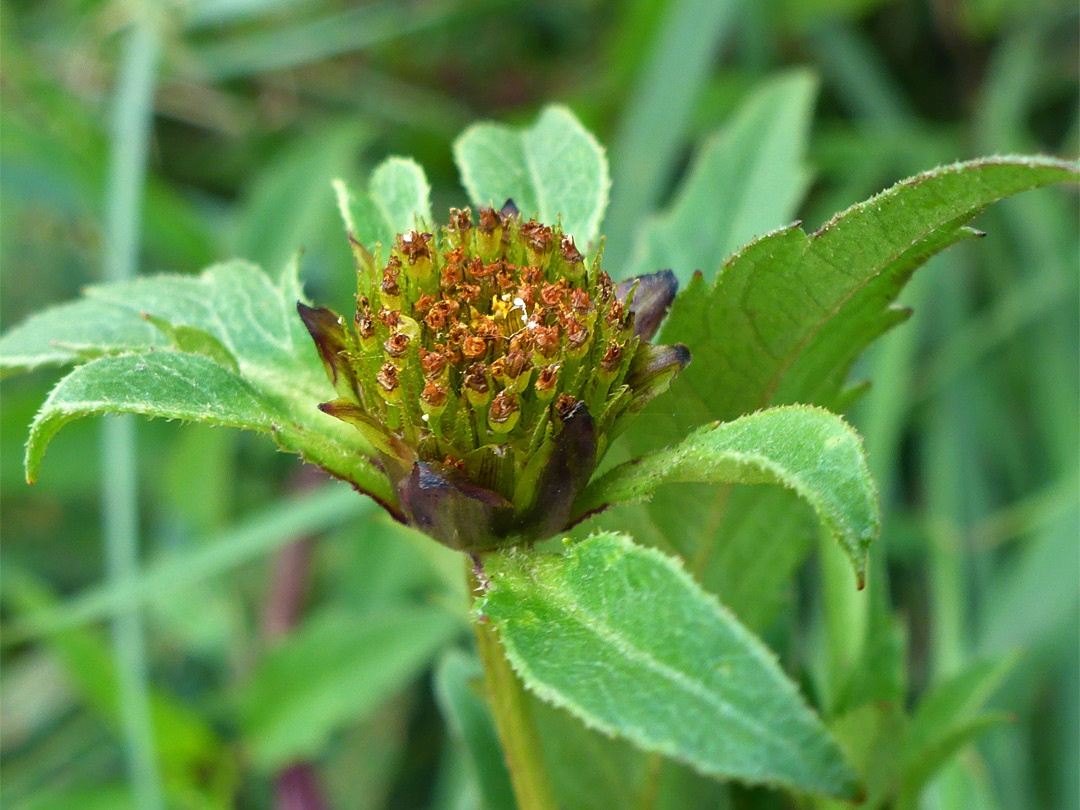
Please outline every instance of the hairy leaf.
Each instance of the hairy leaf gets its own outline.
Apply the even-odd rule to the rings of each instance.
[[[475,205],[500,207],[506,199],[511,198],[525,217],[536,216],[543,222],[552,224],[560,220],[564,232],[571,234],[583,248],[598,239],[600,225],[608,202],[610,178],[604,150],[566,107],[548,106],[532,126],[520,130],[492,122],[477,123],[465,130],[454,143],[454,156],[470,199]]]
[[[436,653],[461,627],[450,613],[430,608],[414,608],[361,616],[335,611],[312,617],[263,660],[239,696],[241,724],[251,757],[259,767],[268,770],[318,755],[334,731],[360,720],[382,701],[392,696],[420,673]]]
[[[663,268],[672,268],[682,285],[688,284],[695,270],[701,270],[711,279],[721,260],[751,238],[793,218],[809,184],[810,174],[805,157],[817,80],[808,71],[797,71],[764,84],[745,101],[726,124],[700,150],[671,206],[644,227],[625,275],[629,277]]]
[[[678,445],[618,466],[593,483],[583,494],[578,513],[584,514],[612,503],[649,498],[663,483],[779,484],[795,491],[812,506],[817,516],[851,558],[861,582],[865,572],[866,550],[880,528],[880,507],[858,434],[839,417],[821,409],[802,406],[791,406],[766,410],[730,422],[698,429]]]
[[[674,443],[699,424],[731,420],[771,405],[800,402],[838,408],[852,362],[874,339],[907,316],[892,304],[911,274],[934,253],[975,234],[964,225],[993,201],[1022,191],[1078,177],[1075,165],[1044,158],[1000,157],[947,166],[913,177],[842,213],[810,236],[794,225],[755,240],[726,261],[713,286],[698,275],[678,297],[660,336],[663,343],[684,342],[695,358],[664,398],[648,407],[628,435],[635,456]],[[775,613],[762,611],[762,605],[779,605],[779,594],[810,546],[807,525],[778,492],[738,487],[719,494],[708,486],[687,486],[661,491],[648,507],[669,545],[694,562],[694,573],[739,614],[759,626]],[[775,561],[754,573],[730,565],[730,560],[764,557]]]
[[[107,302],[90,299],[79,299],[42,310],[6,332],[0,339],[0,377],[31,371],[40,367],[66,365],[104,355],[163,348],[170,345],[168,337],[152,324]]]
[[[690,764],[707,775],[780,785],[799,791],[853,797],[858,786],[839,749],[767,648],[710,595],[700,588],[674,558],[633,544],[627,536],[604,532],[571,546],[564,555],[512,551],[489,554],[483,561],[491,585],[476,609],[498,628],[508,658],[525,685],[549,703],[565,708],[590,726]]]
[[[63,425],[77,418],[110,413],[133,413],[145,416],[198,421],[214,425],[269,431],[283,415],[245,381],[204,356],[164,350],[145,354],[103,357],[79,367],[60,381],[39,411],[32,424],[26,450],[26,472],[29,483],[36,480],[46,446]]]
[[[410,158],[390,157],[379,165],[373,172],[369,181],[369,193],[387,225],[394,235],[415,229],[422,221],[432,226],[433,220],[430,199],[430,189],[424,171],[418,163]]]

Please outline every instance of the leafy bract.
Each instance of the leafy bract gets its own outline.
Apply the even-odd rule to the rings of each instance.
[[[602,508],[608,504],[648,498],[664,483],[780,484],[794,491],[811,505],[818,517],[851,559],[861,582],[865,572],[866,550],[880,528],[880,511],[876,493],[858,434],[839,417],[821,409],[802,406],[790,406],[765,410],[730,422],[700,428],[675,446],[614,468],[595,482],[581,495],[580,515]]]
[[[78,417],[111,413],[129,413],[271,432],[280,446],[350,482],[394,510],[396,499],[382,472],[369,460],[370,449],[354,430],[318,410],[318,403],[335,397],[316,351],[294,307],[302,294],[294,263],[276,282],[247,262],[234,261],[212,266],[197,276],[161,275],[87,288],[84,298],[46,310],[0,337],[0,370],[10,373],[96,358],[72,371],[53,391],[33,424],[26,454],[27,478],[35,480],[47,443],[64,424]]]
[[[708,775],[784,786],[794,790],[853,798],[858,787],[836,744],[765,646],[696,583],[674,558],[634,544],[624,535],[603,532],[572,546],[562,555],[515,551],[492,553],[483,560],[491,584],[476,609],[498,628],[507,656],[526,686],[546,701],[570,711],[588,725],[631,741],[640,748],[682,760]]]
[[[511,198],[525,217],[535,216],[544,223],[561,222],[563,231],[572,235],[583,249],[597,241],[609,194],[610,178],[604,150],[567,108],[549,105],[533,125],[521,130],[491,122],[477,123],[465,130],[454,143],[454,155],[465,187],[474,205],[500,207],[506,199]]]
[[[169,338],[148,321],[117,310],[114,304],[89,298],[53,306],[36,313],[6,332],[0,340],[0,378],[49,366],[65,365],[103,355],[169,347]]]
[[[434,224],[430,200],[430,187],[422,167],[411,158],[391,157],[384,161],[372,172],[366,192],[351,189],[341,180],[333,181],[339,209],[349,233],[368,250],[374,251],[376,244],[382,244],[386,256],[397,234]]]
[[[1019,192],[1079,177],[1075,164],[1043,158],[995,157],[944,167],[911,178],[841,213],[812,235],[793,225],[752,241],[724,263],[713,285],[697,275],[675,302],[660,337],[664,343],[683,342],[691,348],[695,359],[663,398],[647,408],[628,437],[635,456],[673,444],[697,426],[714,421],[728,421],[770,405],[797,402],[839,407],[850,366],[871,341],[905,318],[907,312],[891,305],[913,272],[934,253],[975,234],[965,224],[993,201]],[[741,615],[756,612],[755,626],[769,619],[760,606],[777,603],[776,596],[809,548],[807,525],[784,492],[736,487],[723,498],[703,485],[664,489],[648,506],[657,528],[686,558],[696,560],[694,573]],[[729,564],[734,560],[764,557],[772,561],[754,572]]]
[[[792,219],[809,185],[810,171],[805,159],[817,82],[812,74],[799,70],[766,83],[749,96],[731,118],[700,150],[671,206],[643,227],[625,275],[631,277],[664,268],[672,268],[682,285],[688,284],[695,270],[702,270],[711,277],[717,265],[717,258],[727,256],[750,239]]]
[[[31,427],[26,456],[26,471],[29,482],[36,480],[45,446],[63,425],[76,418],[109,413],[132,413],[148,416],[198,421],[214,425],[271,431],[275,417],[282,417],[271,404],[242,379],[204,356],[165,350],[144,354],[99,358],[79,367],[60,381],[39,411]]]

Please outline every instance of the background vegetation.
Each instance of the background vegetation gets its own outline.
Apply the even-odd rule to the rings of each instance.
[[[3,65],[0,318],[4,327],[102,277],[107,248],[135,232],[108,215],[126,186],[109,170],[140,145],[129,109],[111,104],[116,83],[143,81],[154,107],[137,268],[191,273],[219,259],[241,255],[276,271],[300,246],[310,295],[343,308],[354,283],[329,186],[331,176],[359,178],[386,154],[413,154],[429,172],[437,212],[462,201],[449,141],[475,117],[528,121],[546,101],[564,100],[608,146],[614,178],[604,265],[618,275],[641,217],[664,205],[693,153],[763,81],[798,70],[815,102],[810,138],[790,143],[811,170],[800,214],[809,227],[917,169],[981,154],[1022,151],[1077,157],[1077,9],[1063,0],[904,2],[865,0],[662,0],[536,2],[437,0],[353,4],[308,0],[199,0],[161,5],[66,0],[52,3],[6,3],[0,12]],[[145,806],[159,794],[177,808],[265,807],[295,762],[312,762],[332,807],[469,807],[477,799],[458,739],[464,702],[453,695],[471,646],[458,559],[390,524],[352,492],[300,475],[296,461],[236,432],[140,422],[136,453],[102,442],[98,425],[77,422],[56,439],[39,484],[23,483],[21,443],[56,374],[42,373],[3,384],[0,422],[4,649],[0,677],[0,803],[12,808]],[[911,689],[915,693],[983,656],[1017,650],[1019,657],[991,703],[1016,719],[988,734],[935,780],[923,803],[932,808],[1076,808],[1080,802],[1080,555],[1077,216],[1075,195],[1059,189],[1005,201],[976,222],[989,237],[957,246],[922,270],[903,298],[917,314],[873,349],[858,371],[875,382],[850,415],[863,434],[883,493],[890,594],[907,639]],[[814,694],[817,570],[809,570],[767,637]],[[135,464],[141,573],[128,580],[108,563],[102,526],[124,523],[108,484]],[[274,613],[275,570],[296,570],[296,560],[311,566],[303,616]],[[122,45],[132,20],[156,33],[157,59],[141,63]],[[148,691],[153,734],[129,719]],[[389,638],[401,643],[393,656],[376,656]]]

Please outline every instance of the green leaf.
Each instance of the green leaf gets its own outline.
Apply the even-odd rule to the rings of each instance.
[[[433,223],[430,199],[430,188],[423,170],[412,158],[390,157],[377,167],[372,174],[369,183],[369,193],[382,214],[385,221],[395,235],[415,229],[421,222]]]
[[[999,712],[984,712],[948,728],[941,736],[937,737],[928,745],[921,748],[905,762],[898,799],[896,805],[901,810],[910,810],[916,807],[919,794],[933,776],[966,746],[988,731],[1011,721],[1011,715]]]
[[[467,656],[459,650],[449,650],[437,666],[434,681],[435,695],[447,726],[463,745],[468,763],[471,768],[485,808],[489,810],[514,810],[517,806],[503,752],[491,714],[483,692],[483,670],[478,660]]]
[[[974,234],[964,224],[995,200],[1021,191],[1078,178],[1076,165],[1045,158],[998,157],[944,167],[914,177],[842,213],[810,236],[792,225],[748,244],[725,263],[713,286],[697,276],[677,298],[661,334],[662,342],[688,344],[695,358],[663,398],[649,405],[627,436],[634,456],[675,443],[695,427],[713,421],[728,421],[768,406],[794,402],[839,407],[852,363],[871,341],[905,318],[907,312],[891,305],[913,272],[934,253]],[[692,571],[742,617],[759,627],[774,615],[784,588],[808,551],[812,537],[791,498],[774,491],[736,487],[725,495],[705,486],[687,486],[659,492],[648,509],[667,543],[693,562]],[[764,558],[771,562],[747,572],[732,561]]]
[[[982,707],[1016,664],[1017,656],[1010,655],[975,662],[966,669],[931,689],[923,698],[912,716],[905,741],[899,807],[912,807],[924,784],[958,751],[986,730],[1007,721],[1008,717],[1000,714],[983,712]]]
[[[6,332],[0,339],[0,378],[31,371],[41,367],[65,365],[107,354],[114,354],[168,347],[170,343],[168,337],[146,320],[120,311],[111,303],[90,299],[80,299],[44,309]]]
[[[26,450],[25,463],[28,483],[36,480],[46,446],[64,424],[81,417],[111,413],[132,413],[152,417],[198,421],[214,425],[269,431],[281,414],[244,380],[203,356],[164,350],[146,354],[103,357],[81,366],[60,381],[50,394],[32,423]]]
[[[604,532],[569,547],[564,556],[514,550],[486,555],[483,566],[491,582],[476,611],[497,626],[510,662],[527,687],[548,702],[567,710],[595,729],[627,739],[641,748],[678,759],[711,776],[784,786],[797,791],[852,797],[857,793],[856,781],[832,738],[776,662],[775,656],[715,599],[700,588],[675,559],[633,544],[627,536]]]
[[[762,84],[700,150],[671,206],[644,225],[628,268],[620,274],[630,277],[664,268],[672,268],[682,285],[688,284],[695,270],[702,270],[710,281],[721,260],[747,241],[793,218],[808,187],[811,173],[805,159],[817,82],[812,73],[801,69]]]
[[[563,230],[572,235],[582,247],[597,243],[608,199],[610,179],[603,148],[566,107],[548,106],[530,128],[518,129],[491,122],[477,123],[466,129],[454,143],[454,155],[465,187],[474,206],[500,206],[511,197],[525,217],[536,215],[543,223],[561,222]]]
[[[675,446],[616,467],[589,486],[582,496],[577,514],[583,515],[612,503],[649,498],[662,484],[679,483],[779,484],[795,491],[811,505],[818,517],[851,559],[861,582],[865,573],[866,550],[880,529],[880,508],[859,435],[839,417],[824,410],[801,406],[768,409],[727,423],[701,428]]]
[[[458,620],[451,614],[431,608],[410,608],[359,615],[333,610],[310,618],[266,657],[253,674],[239,698],[241,724],[250,755],[258,767],[269,770],[318,755],[336,730],[358,721],[420,674],[438,650],[462,628]]]
[[[346,226],[346,230],[370,251],[374,252],[376,244],[381,244],[386,251],[393,245],[397,234],[413,230],[425,223],[429,227],[434,225],[430,199],[430,188],[423,169],[411,158],[389,157],[372,172],[366,192],[355,193],[341,180],[333,181],[339,209]]]
[[[672,396],[687,395],[709,419],[728,420],[777,402],[805,400],[809,388],[815,402],[835,396],[854,358],[875,338],[898,321],[899,314],[889,306],[911,274],[933,254],[972,234],[963,226],[992,202],[1018,192],[1080,177],[1075,165],[1044,158],[1001,157],[947,166],[910,178],[835,217],[810,236],[796,225],[773,232],[747,245],[726,261],[713,287],[698,278],[677,299],[663,331],[663,342],[684,341],[694,353],[695,361],[672,386]],[[677,435],[685,433],[688,418],[675,413],[662,420],[659,405],[651,430],[662,425]],[[864,328],[858,331],[841,329],[854,319]]]
[[[278,445],[350,482],[394,511],[397,500],[384,475],[369,459],[371,449],[355,430],[318,410],[318,403],[335,398],[313,344],[294,307],[302,292],[294,261],[276,282],[250,263],[234,261],[212,266],[197,276],[160,275],[88,288],[83,299],[45,311],[0,338],[0,369],[12,372],[123,352],[147,352],[100,359],[77,369],[57,387],[36,421],[27,453],[27,477],[36,478],[45,445],[62,425],[82,415],[128,412],[273,432]],[[180,351],[161,350],[171,345]]]

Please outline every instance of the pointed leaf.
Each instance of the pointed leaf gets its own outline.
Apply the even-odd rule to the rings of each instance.
[[[780,785],[799,791],[853,797],[858,787],[835,742],[776,662],[774,655],[711,596],[702,590],[675,559],[632,543],[624,534],[595,534],[559,555],[514,551],[490,554],[483,561],[491,585],[476,610],[497,627],[510,662],[527,687],[546,701],[566,709],[592,727],[629,740],[643,749],[678,759],[711,776]]]
[[[859,435],[839,417],[824,410],[802,406],[790,406],[766,410],[734,421],[698,429],[678,445],[616,467],[588,487],[577,508],[580,515],[603,507],[608,504],[649,498],[662,484],[679,483],[779,484],[793,490],[811,505],[818,517],[851,558],[861,581],[864,574],[866,550],[880,528],[880,508]]]
[[[913,272],[935,253],[974,234],[964,224],[998,198],[1078,177],[1075,164],[1044,158],[995,157],[944,167],[906,180],[870,200],[848,209],[811,236],[792,226],[754,240],[727,261],[713,286],[697,276],[676,300],[661,333],[662,342],[685,342],[695,358],[662,400],[647,408],[627,434],[635,456],[675,443],[695,427],[715,420],[726,421],[771,405],[798,402],[839,408],[851,365],[868,344],[906,317],[906,312],[891,305]],[[695,574],[742,616],[758,627],[774,615],[784,588],[810,548],[811,531],[791,498],[775,490],[736,487],[724,498],[707,486],[688,486],[660,491],[649,508],[668,545],[694,561]],[[747,569],[741,563],[764,558],[771,563]],[[679,401],[679,408],[664,407],[664,401]]]
[[[373,170],[369,183],[369,193],[393,234],[409,232],[423,223],[434,225],[430,200],[430,189],[424,171],[416,161],[410,158],[390,157]]]
[[[465,187],[473,205],[500,207],[507,198],[512,199],[525,217],[537,216],[544,223],[552,224],[560,220],[564,231],[574,236],[579,245],[595,244],[600,234],[600,226],[608,201],[610,178],[603,148],[566,107],[548,106],[530,128],[518,129],[491,122],[477,123],[465,130],[454,143],[454,155]]]
[[[810,173],[805,157],[817,81],[808,71],[796,71],[763,84],[752,93],[715,136],[703,145],[670,207],[645,225],[638,240],[626,275],[635,275],[666,267],[672,268],[682,285],[689,282],[695,270],[702,270],[710,280],[720,261],[750,239],[792,219],[809,185]]]
[[[942,167],[904,181],[865,202],[843,211],[811,236],[792,225],[751,242],[728,260],[711,288],[698,276],[677,299],[662,332],[663,342],[684,342],[698,359],[674,386],[696,406],[687,416],[659,408],[649,429],[662,428],[665,436],[682,436],[695,418],[728,420],[769,405],[784,390],[784,401],[806,400],[804,388],[813,388],[824,377],[838,388],[857,353],[898,319],[889,306],[911,274],[934,253],[971,234],[962,226],[992,202],[1018,192],[1080,177],[1075,165],[1044,158],[1000,157]],[[850,322],[855,317],[865,327],[809,357],[808,346],[828,328]],[[812,362],[816,373],[804,375],[804,386],[785,385],[790,375],[800,373],[800,362]],[[825,405],[836,390],[812,391]]]
[[[333,398],[334,390],[321,366],[317,350],[295,308],[301,287],[294,261],[276,282],[251,264],[236,260],[212,266],[197,276],[162,275],[88,288],[85,298],[35,315],[0,338],[0,369],[13,373],[44,365],[61,365],[104,355],[116,363],[90,363],[64,380],[37,419],[27,454],[28,476],[35,479],[46,443],[66,421],[89,414],[129,412],[273,431],[279,444],[376,498],[394,515],[400,517],[395,496],[384,474],[368,458],[372,451],[357,431],[318,410],[319,403]]]

